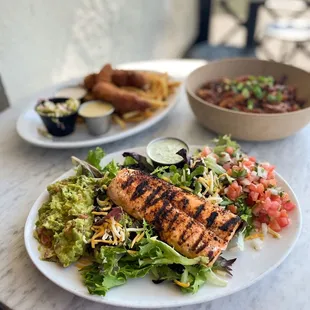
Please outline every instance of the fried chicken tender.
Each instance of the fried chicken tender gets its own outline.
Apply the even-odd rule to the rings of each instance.
[[[97,79],[97,75],[98,74],[95,73],[87,75],[84,79],[84,86],[87,90],[91,90],[94,86],[96,83]]]
[[[115,111],[120,114],[123,114],[127,112],[139,110],[141,111],[145,110],[150,107],[150,103],[146,100],[133,93],[128,92],[130,91],[123,90],[112,84],[105,82],[99,82],[93,87],[92,92],[95,98],[103,100],[111,103],[115,107]]]
[[[149,85],[149,84],[145,76],[141,72],[126,70],[113,70],[112,77],[112,83],[120,87],[128,86],[131,87],[135,87],[141,89],[147,89]]]
[[[96,81],[96,83],[100,82],[104,82],[111,83],[112,81],[112,75],[114,71],[111,65],[110,64],[106,64],[100,71],[97,76]]]

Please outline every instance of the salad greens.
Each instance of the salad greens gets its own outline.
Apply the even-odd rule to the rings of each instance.
[[[106,192],[107,187],[121,168],[127,167],[141,170],[155,176],[204,198],[213,204],[228,208],[234,204],[238,214],[245,224],[237,235],[236,241],[238,246],[242,249],[244,240],[253,230],[253,217],[251,207],[247,205],[246,195],[242,194],[235,199],[230,199],[226,189],[237,180],[243,180],[247,174],[246,170],[233,167],[230,175],[223,167],[232,157],[237,162],[241,160],[242,154],[239,145],[228,136],[222,136],[215,140],[215,146],[213,150],[200,150],[190,157],[185,149],[179,154],[185,159],[181,164],[155,167],[146,157],[132,152],[124,152],[124,163],[117,163],[113,160],[104,166],[100,165],[106,153],[99,147],[89,152],[85,161],[72,157],[73,162],[77,165],[76,176],[49,186],[51,198],[49,202],[43,205],[39,212],[38,228],[45,228],[37,233],[37,237],[45,250],[43,258],[60,262],[63,266],[67,266],[76,261],[82,256],[90,256],[92,260],[91,264],[79,270],[84,282],[91,294],[105,295],[109,289],[126,283],[128,279],[143,277],[148,274],[152,277],[154,283],[159,283],[165,281],[172,281],[186,293],[195,293],[204,283],[209,282],[218,285],[226,285],[226,281],[219,277],[214,273],[220,271],[232,276],[231,267],[235,260],[227,260],[221,257],[216,261],[212,268],[208,267],[208,257],[187,258],[180,254],[167,244],[159,240],[153,228],[145,222],[140,222],[132,218],[119,207],[112,205],[112,209],[106,208],[109,202]],[[115,243],[110,239],[111,245],[94,243],[89,241],[101,228],[105,222],[109,222],[110,227],[106,230],[107,234],[113,230],[120,236],[119,242]],[[47,247],[42,240],[47,234],[50,238]],[[257,171],[260,175],[265,173],[262,169]],[[89,191],[85,192],[85,183]]]
[[[143,227],[145,235],[138,244],[128,251],[126,245],[118,246],[101,246],[95,253],[95,263],[82,269],[81,272],[85,284],[91,294],[96,294],[105,295],[110,288],[124,284],[129,279],[143,277],[150,272],[155,284],[166,280],[174,281],[180,284],[184,292],[196,292],[202,284],[206,282],[211,274],[211,269],[205,265],[209,262],[207,257],[199,257],[191,259],[184,257],[167,244],[157,239],[157,237],[150,226],[144,222]],[[225,280],[221,280],[221,285],[227,284]]]

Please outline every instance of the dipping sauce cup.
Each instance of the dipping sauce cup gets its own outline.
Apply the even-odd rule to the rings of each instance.
[[[111,123],[111,117],[115,109],[111,104],[98,100],[94,100],[92,101],[88,101],[84,103],[80,108],[78,112],[80,116],[84,118],[87,126],[88,131],[91,135],[95,135],[95,136],[104,134],[110,129]]]
[[[177,138],[169,137],[162,137],[151,141],[147,146],[147,156],[157,165],[176,165],[182,162],[183,158],[176,153],[182,149],[185,149],[188,153],[189,149],[187,144],[183,141]]]

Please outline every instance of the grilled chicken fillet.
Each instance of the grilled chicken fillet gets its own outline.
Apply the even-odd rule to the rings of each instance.
[[[108,195],[114,203],[122,207],[129,214],[135,218],[140,220],[144,218],[147,222],[153,224],[161,239],[171,245],[179,252],[187,257],[205,256],[209,257],[209,265],[211,266],[220,254],[226,247],[226,243],[213,232],[181,210],[175,207],[166,199],[157,199],[156,194],[158,189],[147,182],[151,181],[147,177],[154,179],[153,177],[144,174],[138,171],[127,169],[122,169],[112,181],[108,188]],[[133,172],[135,177],[132,177]]]
[[[231,240],[241,223],[241,219],[236,215],[229,211],[213,205],[204,199],[185,191],[158,178],[148,175],[136,170],[127,169],[120,172],[119,177],[123,174],[126,176],[128,184],[129,183],[143,182],[140,186],[141,191],[150,191],[153,189],[152,193],[154,200],[161,200],[166,199],[175,207],[184,212],[202,224],[208,229],[215,233],[219,237],[227,244]],[[144,183],[143,189],[141,187]]]

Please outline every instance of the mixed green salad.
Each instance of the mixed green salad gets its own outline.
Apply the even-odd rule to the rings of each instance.
[[[105,166],[100,166],[105,153],[100,147],[90,151],[85,161],[73,157],[73,161],[76,166],[76,175],[48,186],[49,200],[40,208],[34,234],[40,244],[40,251],[43,259],[56,262],[65,267],[77,263],[84,283],[91,294],[104,295],[112,288],[123,284],[132,278],[139,278],[149,274],[155,284],[165,281],[172,281],[184,292],[195,293],[206,281],[223,287],[227,282],[225,277],[232,276],[231,267],[235,260],[227,260],[220,256],[213,266],[209,267],[207,257],[186,258],[166,243],[160,240],[154,228],[144,221],[137,221],[112,202],[106,194],[107,187],[121,168],[128,167],[144,171],[206,199],[215,205],[219,205],[240,216],[244,223],[232,244],[242,249],[245,239],[257,239],[261,241],[268,232],[277,238],[281,229],[289,224],[287,212],[295,207],[290,201],[288,195],[277,187],[274,176],[274,168],[268,164],[258,164],[255,159],[242,153],[239,145],[226,135],[216,140],[214,149],[207,147],[198,150],[191,156],[183,149],[177,153],[184,158],[182,164],[156,167],[145,157],[139,154],[125,152],[123,164],[112,161]]]

